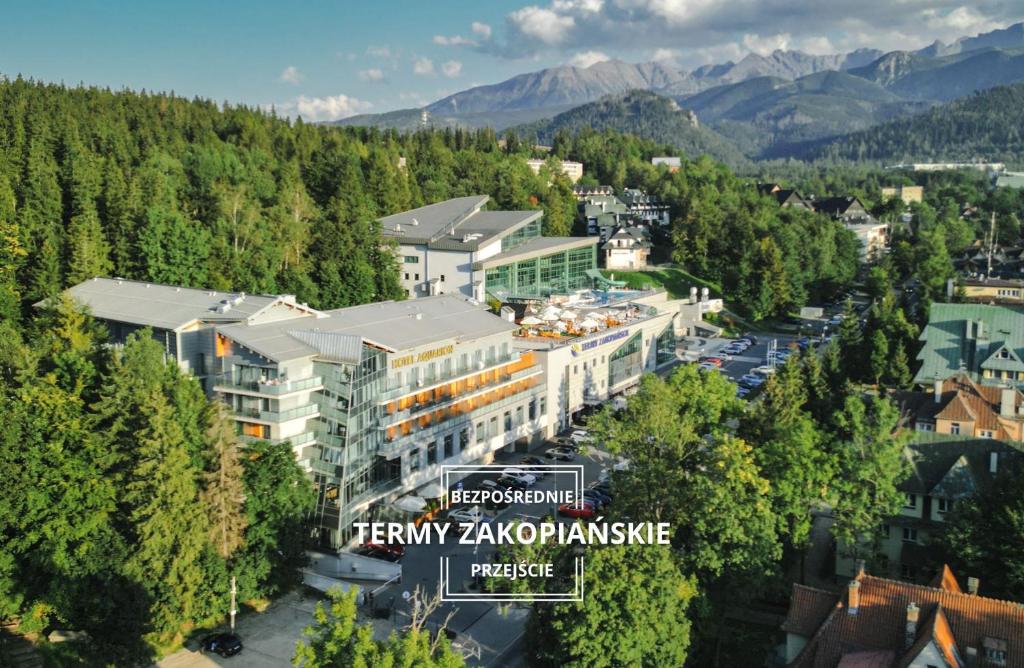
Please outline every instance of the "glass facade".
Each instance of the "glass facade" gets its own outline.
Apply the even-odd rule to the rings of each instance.
[[[505,252],[515,248],[532,239],[541,237],[541,218],[531,222],[505,237],[501,241],[501,252]]]
[[[676,357],[676,338],[673,324],[670,322],[662,332],[657,336],[656,351],[656,362],[658,366],[673,361]]]
[[[609,389],[643,372],[642,339],[642,332],[637,332],[609,356]]]
[[[552,294],[562,294],[591,287],[591,281],[586,272],[597,267],[596,244],[559,252],[543,257],[511,263],[487,269],[485,273],[486,291],[497,298],[516,297],[546,297]]]

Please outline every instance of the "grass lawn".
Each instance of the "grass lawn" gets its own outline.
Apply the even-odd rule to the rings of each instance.
[[[722,297],[721,290],[718,285],[698,278],[678,268],[670,267],[661,267],[640,271],[612,271],[602,270],[602,274],[610,278],[613,274],[615,280],[626,281],[628,287],[636,289],[647,287],[664,287],[672,298],[684,298],[689,296],[690,287],[708,287],[711,298],[717,298]]]

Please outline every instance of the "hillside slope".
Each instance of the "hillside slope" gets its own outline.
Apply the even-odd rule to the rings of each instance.
[[[574,135],[584,128],[608,129],[640,136],[660,143],[673,145],[691,157],[706,154],[729,164],[745,163],[745,157],[736,146],[709,128],[702,127],[695,115],[679,106],[674,100],[648,91],[635,90],[621,95],[609,96],[588,104],[573,108],[550,119],[514,128],[525,137],[535,133],[541,143],[550,143],[557,132],[565,129]]]
[[[875,160],[889,162],[964,161],[979,159],[1021,164],[1024,160],[1024,83],[1007,86],[1001,86],[935,107],[925,113],[893,120],[865,130],[849,134],[826,146],[806,153],[803,157],[854,160]]]

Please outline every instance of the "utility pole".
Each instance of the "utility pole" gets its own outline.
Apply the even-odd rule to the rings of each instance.
[[[986,276],[990,278],[992,270],[992,255],[994,250],[995,240],[995,212],[993,211],[991,215],[991,219],[989,235],[989,240],[987,258],[987,269]]]
[[[230,615],[230,628],[232,633],[235,631],[235,621],[237,612],[236,605],[236,580],[235,576],[232,576],[231,581],[231,587],[230,594],[231,592]]]

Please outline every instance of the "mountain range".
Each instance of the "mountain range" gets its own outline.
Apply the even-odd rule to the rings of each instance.
[[[424,108],[350,117],[336,123],[344,125],[369,125],[410,130],[423,124],[424,112],[430,125],[545,130],[542,119],[555,119],[581,106],[600,101],[600,112],[593,106],[551,125],[574,127],[583,116],[595,127],[612,127],[626,131],[637,131],[627,121],[638,116],[615,101],[625,93],[643,89],[670,98],[696,115],[702,126],[733,145],[749,158],[770,158],[804,154],[847,133],[860,131],[978,91],[1024,80],[1024,23],[943,44],[938,41],[920,50],[884,52],[868,49],[826,56],[779,50],[767,55],[750,54],[738,61],[684,70],[662,63],[629,64],[615,59],[584,67],[561,66],[518,75],[500,83],[474,87],[437,100]],[[693,132],[671,143],[693,147]],[[656,123],[661,134],[668,126]]]

